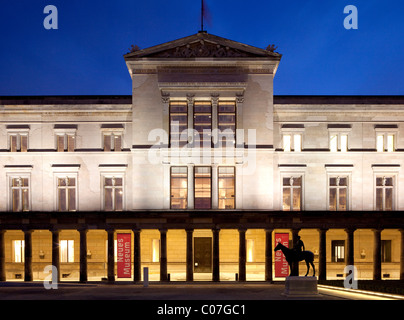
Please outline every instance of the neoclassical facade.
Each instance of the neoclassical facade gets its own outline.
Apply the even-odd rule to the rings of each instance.
[[[34,96],[0,97],[0,281],[23,280],[42,280],[47,276],[43,269],[50,264],[56,266],[60,280],[120,280],[117,274],[118,233],[131,234],[130,280],[141,281],[143,268],[148,267],[151,280],[168,281],[276,280],[274,247],[277,233],[289,234],[290,247],[300,235],[307,250],[314,251],[317,276],[321,279],[343,278],[345,265],[355,265],[360,279],[404,279],[404,197],[399,195],[404,187],[403,159],[404,143],[404,96],[273,96],[273,82],[282,57],[279,53],[250,46],[203,32],[142,50],[135,49],[124,56],[133,84],[132,96]],[[300,273],[305,275],[306,269],[302,264]]]

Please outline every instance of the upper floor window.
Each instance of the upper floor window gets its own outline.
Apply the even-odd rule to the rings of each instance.
[[[394,176],[376,176],[376,199],[375,203],[377,211],[390,211],[394,210]]]
[[[55,133],[56,137],[56,150],[59,152],[74,152],[76,147],[76,141],[75,143],[76,137],[77,125],[63,124],[57,124],[54,128]]]
[[[8,136],[8,149],[12,152],[27,152],[28,148],[28,141],[29,131],[30,127],[27,125],[9,125],[5,128],[7,128]]]
[[[329,210],[334,211],[346,211],[348,206],[348,177],[344,176],[335,176],[329,178]]]
[[[283,211],[298,211],[302,210],[302,176],[294,176],[296,177],[290,176],[292,177],[282,177],[282,185]]]
[[[123,202],[124,200],[124,193],[123,176],[118,176],[110,175],[108,176],[103,176],[103,206],[105,211],[122,211],[124,206]]]
[[[211,209],[211,191],[212,187],[211,180],[211,167],[195,167],[194,170],[194,209]]]
[[[224,147],[225,146],[234,146],[236,139],[236,101],[218,101],[218,128],[220,136],[219,137],[219,145]]]
[[[377,152],[394,152],[396,148],[396,137],[398,130],[398,126],[396,125],[377,125],[375,126],[376,136],[376,146]]]
[[[188,105],[186,101],[172,101],[169,106],[170,136],[170,147],[181,147],[185,146],[188,142],[187,132],[188,126]]]
[[[211,101],[194,101],[194,128],[193,147],[211,147],[212,139],[211,140],[212,134],[212,105]]]
[[[11,210],[14,212],[29,211],[30,205],[30,196],[29,181],[29,177],[25,176],[19,176],[17,177],[10,177],[11,201]]]
[[[76,177],[57,177],[57,197],[58,211],[76,211],[76,206],[77,208],[76,201]]]
[[[303,147],[303,139],[304,125],[298,124],[284,124],[281,129],[282,133],[282,145],[283,151],[288,152],[301,152]]]
[[[330,124],[328,125],[329,135],[329,148],[331,152],[347,152],[348,150],[348,135],[351,130],[351,125],[349,124]]]
[[[123,141],[123,136],[124,126],[121,124],[104,124],[101,126],[102,136],[103,146],[103,150],[107,152],[112,151],[122,151]]]
[[[218,209],[235,209],[235,167],[218,167],[218,192],[219,196],[218,203]]]
[[[187,209],[188,191],[188,167],[171,167],[171,179],[170,186],[171,190],[170,203],[170,209]]]

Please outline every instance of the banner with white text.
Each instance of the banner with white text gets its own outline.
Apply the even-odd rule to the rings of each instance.
[[[289,274],[289,266],[284,255],[281,250],[277,250],[279,251],[275,251],[275,277],[287,277]],[[275,246],[279,243],[280,243],[286,247],[289,247],[289,234],[287,233],[275,233]]]
[[[127,233],[118,233],[117,236],[117,278],[131,278],[131,234]]]

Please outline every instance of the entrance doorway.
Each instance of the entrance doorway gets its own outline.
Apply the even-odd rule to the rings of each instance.
[[[194,237],[194,273],[212,273],[212,237]]]

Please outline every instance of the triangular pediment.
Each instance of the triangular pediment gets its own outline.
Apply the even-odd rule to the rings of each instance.
[[[255,47],[209,34],[206,32],[199,32],[199,33],[183,38],[141,50],[134,50],[123,57],[127,60],[142,58],[248,58],[271,57],[275,59],[280,59],[281,54],[268,50],[266,50]]]

